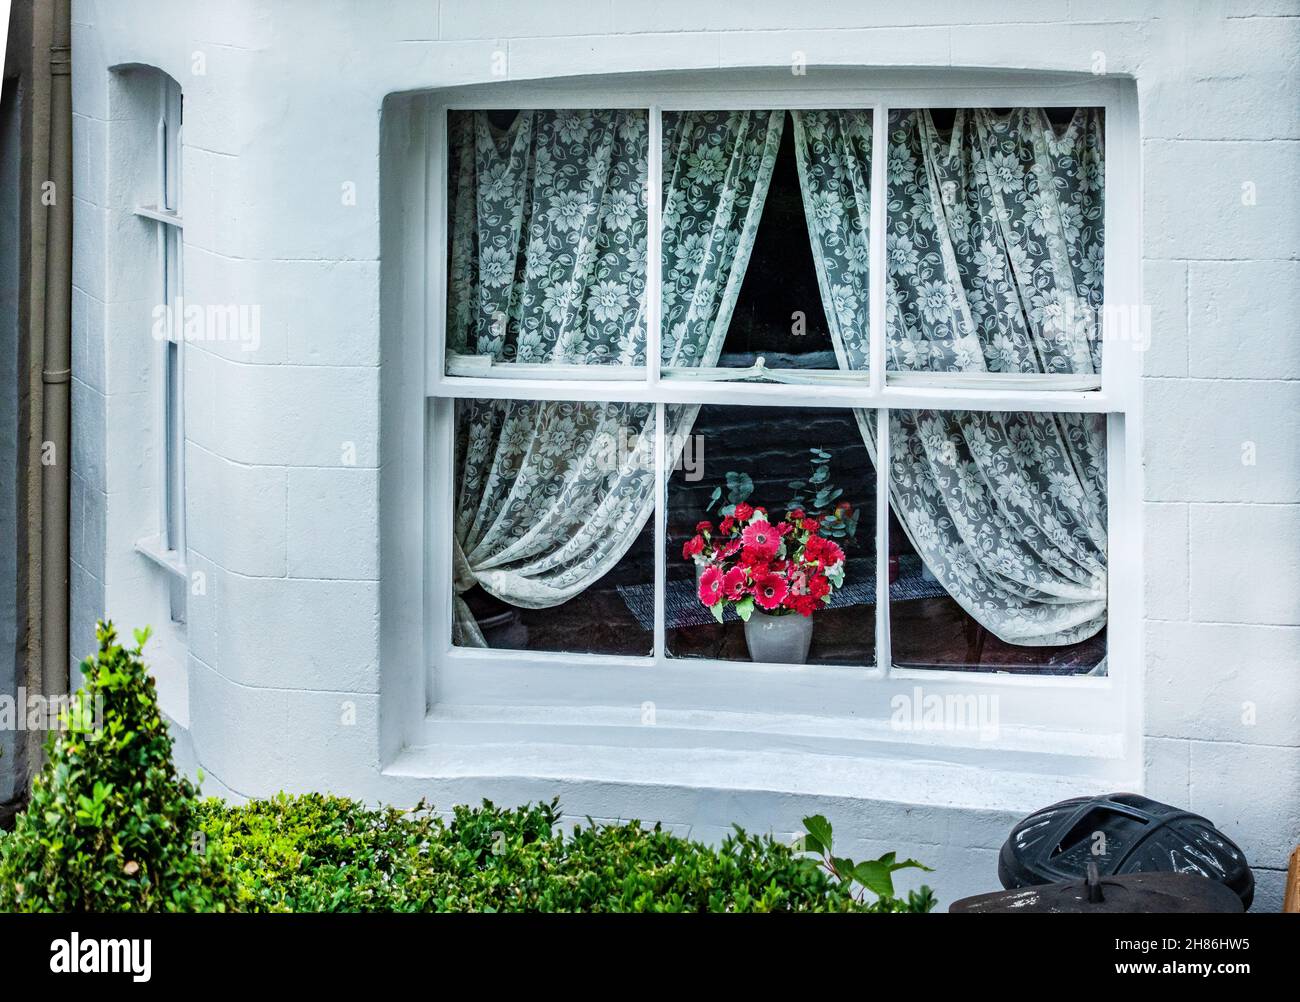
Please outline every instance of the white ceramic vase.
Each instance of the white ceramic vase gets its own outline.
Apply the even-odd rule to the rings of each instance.
[[[752,661],[758,663],[805,664],[807,659],[813,630],[813,618],[795,613],[776,616],[755,609],[745,624],[745,637]]]

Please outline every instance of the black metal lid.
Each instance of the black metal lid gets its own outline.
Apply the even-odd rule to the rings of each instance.
[[[1248,909],[1253,898],[1254,877],[1241,850],[1206,818],[1136,794],[1120,793],[1105,796],[1069,799],[1037,811],[1016,825],[999,853],[999,876],[1004,888],[1010,889],[1082,878],[1090,861],[1096,863],[1101,875],[1166,872],[1197,874],[1218,881],[1234,891]]]
[[[1238,913],[1243,912],[1243,903],[1234,892],[1219,882],[1191,873],[1141,873],[1100,877],[1093,867],[1093,876],[1084,880],[1027,887],[977,895],[956,901],[948,908],[951,913]]]

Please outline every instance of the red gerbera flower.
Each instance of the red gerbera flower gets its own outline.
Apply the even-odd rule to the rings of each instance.
[[[786,607],[804,616],[811,616],[817,606],[817,600],[806,594],[804,595],[787,596]]]
[[[747,551],[751,551],[756,555],[769,560],[776,555],[780,545],[780,537],[769,523],[760,519],[747,525],[742,534],[742,540]]]
[[[723,560],[732,556],[741,549],[742,543],[738,540],[732,539],[720,548],[717,555]]]
[[[833,566],[843,560],[844,556],[842,549],[833,541],[823,537],[815,536],[809,538],[806,542],[803,554],[804,561],[817,564],[821,568]]]
[[[726,599],[733,601],[737,601],[744,597],[747,587],[746,573],[741,567],[734,567],[723,575],[722,591]]]
[[[711,607],[722,600],[723,574],[717,567],[710,566],[703,571],[700,577],[698,596],[703,605]]]
[[[778,608],[786,597],[788,590],[786,583],[782,578],[775,574],[767,573],[760,575],[756,575],[754,582],[754,594],[755,602],[763,609],[770,610]]]

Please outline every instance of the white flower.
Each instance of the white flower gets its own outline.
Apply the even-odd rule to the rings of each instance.
[[[489,287],[501,287],[509,284],[513,278],[514,270],[514,264],[513,255],[504,248],[491,247],[484,250],[480,259],[480,277],[483,284]]]
[[[1040,191],[1030,196],[1026,204],[1026,214],[1031,229],[1036,235],[1044,236],[1056,229],[1055,222],[1058,202],[1051,193]]]
[[[520,331],[515,347],[515,357],[517,362],[535,362],[544,361],[546,346],[540,331],[536,330]]]
[[[620,283],[608,280],[600,282],[591,295],[590,304],[591,311],[596,320],[601,321],[619,320],[623,315],[629,300],[627,286]]]
[[[918,292],[918,305],[925,319],[932,323],[943,322],[951,317],[953,298],[951,288],[944,282],[935,280],[924,283]]]
[[[854,290],[847,285],[837,284],[832,287],[831,296],[833,309],[841,324],[847,326],[851,326],[857,321],[860,310],[858,297]]]
[[[647,127],[647,118],[643,111],[623,112],[618,129],[618,135],[627,146],[635,146],[646,135]]]
[[[981,242],[981,246],[974,256],[974,261],[978,267],[979,275],[983,278],[990,281],[996,281],[1002,279],[1006,264],[1006,257],[1001,251],[991,240],[986,238]]]
[[[889,274],[909,274],[915,272],[919,259],[919,254],[909,235],[890,233],[886,239],[886,249]]]
[[[1082,284],[1087,287],[1100,289],[1103,283],[1104,271],[1104,250],[1102,244],[1098,243],[1090,246],[1079,262]]]
[[[559,196],[547,211],[547,217],[560,231],[579,230],[585,222],[588,209],[588,199],[586,193],[579,191],[566,191]]]
[[[1065,315],[1065,308],[1059,292],[1054,288],[1033,294],[1031,300],[1030,319],[1041,331],[1050,336],[1058,336],[1066,330]]]
[[[1015,156],[996,151],[992,156],[981,159],[978,164],[993,191],[999,194],[1009,194],[1023,188],[1023,169]]]
[[[489,167],[480,181],[480,190],[485,201],[491,202],[500,201],[508,197],[511,193],[518,175],[511,165],[497,163]]]
[[[834,191],[820,191],[813,194],[811,208],[812,216],[819,222],[827,226],[832,226],[838,223],[843,215],[843,206],[838,193]]]
[[[998,333],[994,338],[990,346],[989,359],[991,371],[1008,372],[1020,372],[1021,355],[1018,347],[1015,342],[1004,333]]]
[[[915,164],[908,149],[900,145],[891,145],[889,152],[887,165],[890,183],[895,185],[904,183],[913,179],[916,169]]]
[[[675,253],[676,267],[680,270],[695,273],[702,269],[710,257],[708,243],[699,234],[688,234],[678,246]]]
[[[526,264],[525,269],[526,277],[531,280],[537,280],[547,275],[552,264],[552,256],[544,238],[535,236],[529,243],[526,253]]]
[[[1050,495],[1071,510],[1079,510],[1083,499],[1084,493],[1077,479],[1073,474],[1061,471],[1052,471],[1048,473]]]
[[[1078,240],[1082,224],[1082,211],[1077,204],[1062,204],[1058,207],[1060,223],[1064,237],[1069,242],[1074,242]]]
[[[591,128],[591,120],[589,115],[575,111],[567,111],[558,114],[555,121],[555,133],[563,142],[573,145],[580,145],[589,135]]]
[[[548,423],[542,436],[540,450],[544,455],[559,456],[564,456],[571,452],[577,444],[579,436],[572,420],[565,418],[560,418]]]
[[[620,191],[612,194],[608,199],[605,209],[604,221],[607,228],[616,231],[623,231],[629,229],[637,219],[639,207],[639,198],[634,192]]]
[[[721,181],[725,173],[725,157],[720,147],[710,145],[703,147],[698,147],[688,156],[687,163],[688,168],[687,175],[690,180],[704,186],[712,186]]]
[[[864,231],[850,237],[847,242],[845,257],[848,269],[852,273],[865,275],[869,272],[870,262],[869,235]]]
[[[570,314],[577,300],[577,287],[575,282],[559,282],[547,287],[544,294],[543,309],[552,323],[563,324]]]

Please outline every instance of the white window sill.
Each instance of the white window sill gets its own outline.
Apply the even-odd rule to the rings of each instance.
[[[640,713],[618,708],[472,707],[438,708],[427,718],[420,736],[386,765],[385,775],[410,778],[519,780],[561,783],[589,783],[711,791],[743,790],[947,808],[1025,813],[1068,797],[1140,788],[1141,778],[1117,736],[1040,731],[999,734],[997,741],[984,743],[970,733],[891,731],[888,722],[684,711],[658,714],[655,725],[637,723]]]
[[[150,536],[136,541],[135,550],[156,566],[172,576],[188,582],[188,572],[184,561],[178,551],[165,548],[161,536]]]

